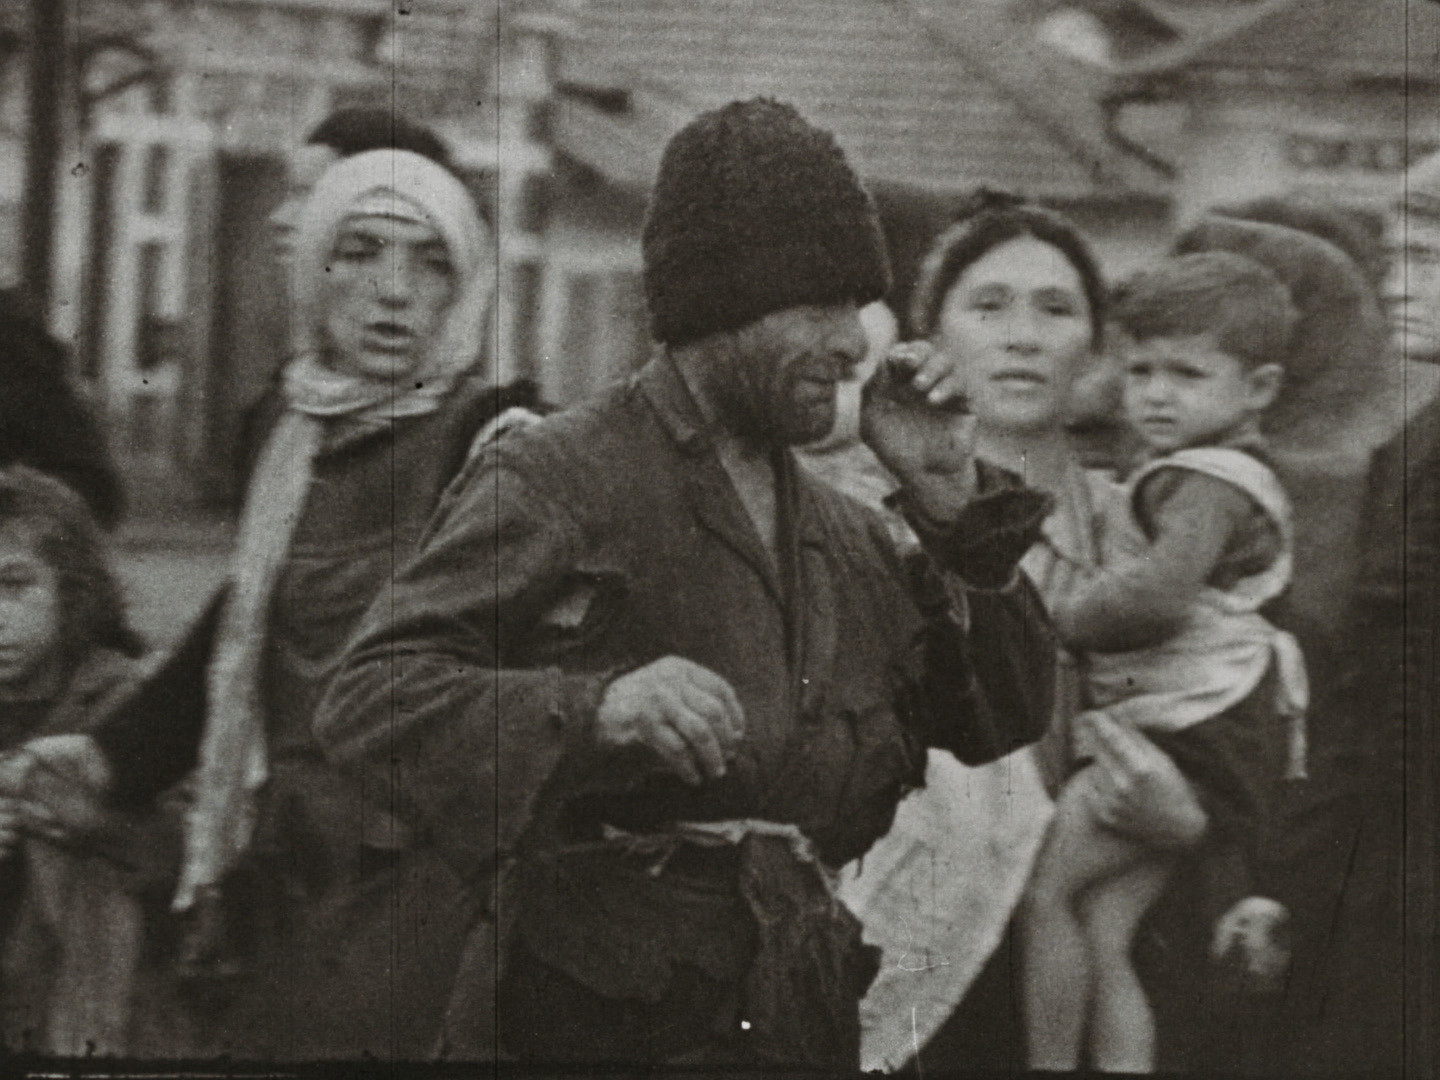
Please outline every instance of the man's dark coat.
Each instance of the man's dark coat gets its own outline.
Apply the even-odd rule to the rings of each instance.
[[[767,553],[716,454],[713,439],[674,366],[662,358],[607,396],[512,435],[485,453],[452,490],[419,554],[369,615],[316,723],[335,754],[361,764],[423,828],[482,878],[519,851],[501,915],[510,961],[499,1004],[502,1045],[523,1057],[648,1062],[719,1050],[721,1058],[854,1065],[858,999],[871,972],[853,924],[824,893],[821,875],[864,852],[889,827],[898,799],[923,779],[924,746],[943,745],[971,764],[991,760],[1038,736],[1049,713],[1053,643],[1023,587],[970,595],[968,640],[941,577],[928,562],[917,574],[899,559],[879,518],[805,474],[788,453],[777,453],[779,560]],[[610,679],[671,654],[712,669],[734,687],[745,713],[745,737],[724,778],[689,788],[642,755],[597,753],[589,736],[597,706]],[[472,945],[471,972],[451,1019],[452,1054],[493,1054],[494,926],[481,926]],[[676,823],[755,820],[797,828],[819,856],[809,863],[790,839],[760,836],[713,848],[673,840]],[[1017,532],[1000,582],[1006,584],[1028,540]],[[536,739],[537,728],[564,734],[566,751],[556,759],[553,738]],[[942,537],[955,546],[976,531]],[[954,570],[966,552],[950,547]]]

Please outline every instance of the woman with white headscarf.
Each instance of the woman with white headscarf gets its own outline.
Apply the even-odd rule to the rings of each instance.
[[[459,470],[495,403],[473,378],[493,285],[494,260],[488,235],[465,188],[448,171],[413,153],[386,150],[356,154],[322,176],[301,215],[294,251],[295,355],[266,414],[267,434],[248,487],[229,586],[141,692],[95,731],[91,748],[118,802],[145,803],[189,773],[180,802],[183,840],[170,908],[177,915],[179,986],[194,1039],[190,1045],[135,1043],[131,1052],[226,1053],[252,1059],[421,1058],[432,1052],[464,936],[479,911],[476,892],[390,801],[329,763],[311,731],[311,716],[352,628],[414,545],[445,487]]]

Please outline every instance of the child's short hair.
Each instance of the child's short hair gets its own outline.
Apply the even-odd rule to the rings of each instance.
[[[61,645],[74,661],[96,646],[110,647],[133,657],[143,652],[144,644],[128,623],[122,590],[111,569],[105,538],[83,499],[63,483],[26,466],[13,466],[0,470],[0,531],[11,530],[33,546],[35,554],[56,572],[60,597]]]
[[[1167,258],[1125,281],[1114,296],[1113,318],[1130,337],[1141,342],[1158,337],[1213,334],[1220,349],[1250,367],[1268,363],[1284,363],[1297,315],[1288,290],[1271,271],[1255,260],[1231,252],[1209,251]]]

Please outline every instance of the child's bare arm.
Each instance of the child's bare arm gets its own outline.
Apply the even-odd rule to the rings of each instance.
[[[1141,553],[1108,566],[1052,605],[1052,616],[1063,640],[1075,650],[1109,653],[1143,648],[1165,641],[1178,631],[1192,602],[1218,564],[1237,525],[1251,512],[1248,497],[1228,483],[1188,471],[1179,484],[1167,485],[1163,499],[1151,502],[1142,488],[1139,511],[1147,521],[1152,539]]]

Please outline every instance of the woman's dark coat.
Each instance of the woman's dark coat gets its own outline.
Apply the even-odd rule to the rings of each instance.
[[[221,926],[181,924],[178,933],[198,949],[191,981],[179,987],[196,1041],[169,1051],[281,1060],[328,1058],[424,1058],[432,1052],[462,946],[479,907],[464,868],[450,861],[421,824],[411,828],[378,790],[335,768],[314,735],[313,714],[354,626],[411,552],[445,487],[460,469],[480,428],[493,415],[495,393],[462,383],[436,413],[327,437],[272,603],[262,674],[270,774],[250,855],[225,887]],[[143,805],[175,785],[194,766],[204,718],[205,678],[222,598],[218,598],[148,683],[94,732],[114,771],[114,795],[121,804]],[[269,427],[281,412],[278,395],[267,405]]]

